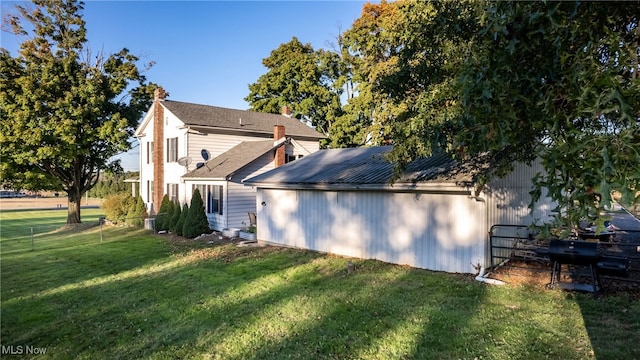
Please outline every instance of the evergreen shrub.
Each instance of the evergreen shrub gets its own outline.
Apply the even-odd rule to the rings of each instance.
[[[183,227],[183,236],[189,238],[194,238],[204,233],[209,233],[210,231],[208,220],[205,211],[204,204],[198,189],[195,189],[191,199],[191,202],[189,208]]]
[[[171,205],[171,202],[167,194],[165,194],[162,199],[160,208],[157,212],[156,221],[155,219],[156,225],[156,231],[169,231],[169,223],[166,219],[171,218],[167,216]]]
[[[183,229],[185,221],[187,215],[189,210],[189,206],[185,203],[180,214],[180,216],[177,223],[176,224],[175,234],[179,236],[183,236]]]

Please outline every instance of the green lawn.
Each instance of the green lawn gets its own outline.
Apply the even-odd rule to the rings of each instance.
[[[203,241],[175,241],[140,230],[104,226],[102,243],[98,226],[36,234],[34,252],[29,241],[21,238],[26,218],[38,218],[51,224],[64,223],[66,212],[52,211],[43,217],[43,212],[1,212],[1,335],[3,358],[10,353],[45,352],[40,358],[133,359],[143,358],[182,359],[387,359],[410,358],[441,359],[625,359],[640,358],[638,339],[640,332],[640,304],[624,296],[593,299],[588,295],[523,287],[496,287],[477,282],[467,276],[432,272],[370,261],[356,260],[356,272],[347,276],[345,258],[305,251],[271,247],[241,248],[226,243],[208,244]],[[86,219],[100,215],[82,211]]]

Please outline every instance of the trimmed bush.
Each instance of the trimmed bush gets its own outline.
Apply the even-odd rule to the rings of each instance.
[[[205,211],[204,205],[199,190],[196,188],[192,196],[189,208],[183,227],[183,236],[189,238],[193,238],[202,234],[210,232],[208,221]]]
[[[128,224],[134,226],[138,226],[136,225],[135,216],[135,212],[137,201],[134,200],[130,205],[127,211],[125,222]]]
[[[185,203],[180,214],[180,216],[176,225],[175,233],[180,236],[183,236],[183,229],[186,217],[188,213],[189,209],[188,205]]]
[[[170,201],[168,206],[167,209],[166,216],[164,220],[164,226],[168,232],[171,228],[171,220],[173,216],[175,211],[176,205],[173,201]]]
[[[143,219],[144,223],[144,219],[149,217],[149,214],[148,214],[146,205],[143,199],[139,194],[137,197],[136,210],[136,214],[140,216],[139,217]]]
[[[119,223],[124,222],[131,206],[135,201],[130,193],[119,193],[106,197],[103,203],[103,208],[107,219],[114,223]]]
[[[148,216],[144,202],[141,196],[138,195],[135,200],[135,202],[130,209],[127,215],[127,223],[134,226],[144,226],[144,219]]]
[[[174,205],[174,209],[172,213],[172,216],[170,220],[169,230],[173,233],[177,233],[177,224],[181,216],[182,211],[181,210],[179,203],[175,204]]]
[[[167,194],[165,194],[162,200],[161,205],[157,213],[156,220],[156,229],[159,231],[165,231],[169,230],[169,222],[166,220],[171,217],[167,217],[171,203]]]

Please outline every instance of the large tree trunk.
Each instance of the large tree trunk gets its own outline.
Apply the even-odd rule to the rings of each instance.
[[[68,190],[68,213],[67,224],[81,224],[81,213],[80,215],[82,195],[79,189],[73,188]]]

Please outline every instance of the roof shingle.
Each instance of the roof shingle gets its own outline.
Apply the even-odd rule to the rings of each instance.
[[[273,134],[273,129],[275,125],[284,125],[285,127],[287,136],[319,139],[327,137],[295,118],[291,118],[282,115],[232,109],[212,106],[167,100],[159,102],[168,110],[176,116],[188,126],[198,126],[269,134]]]

